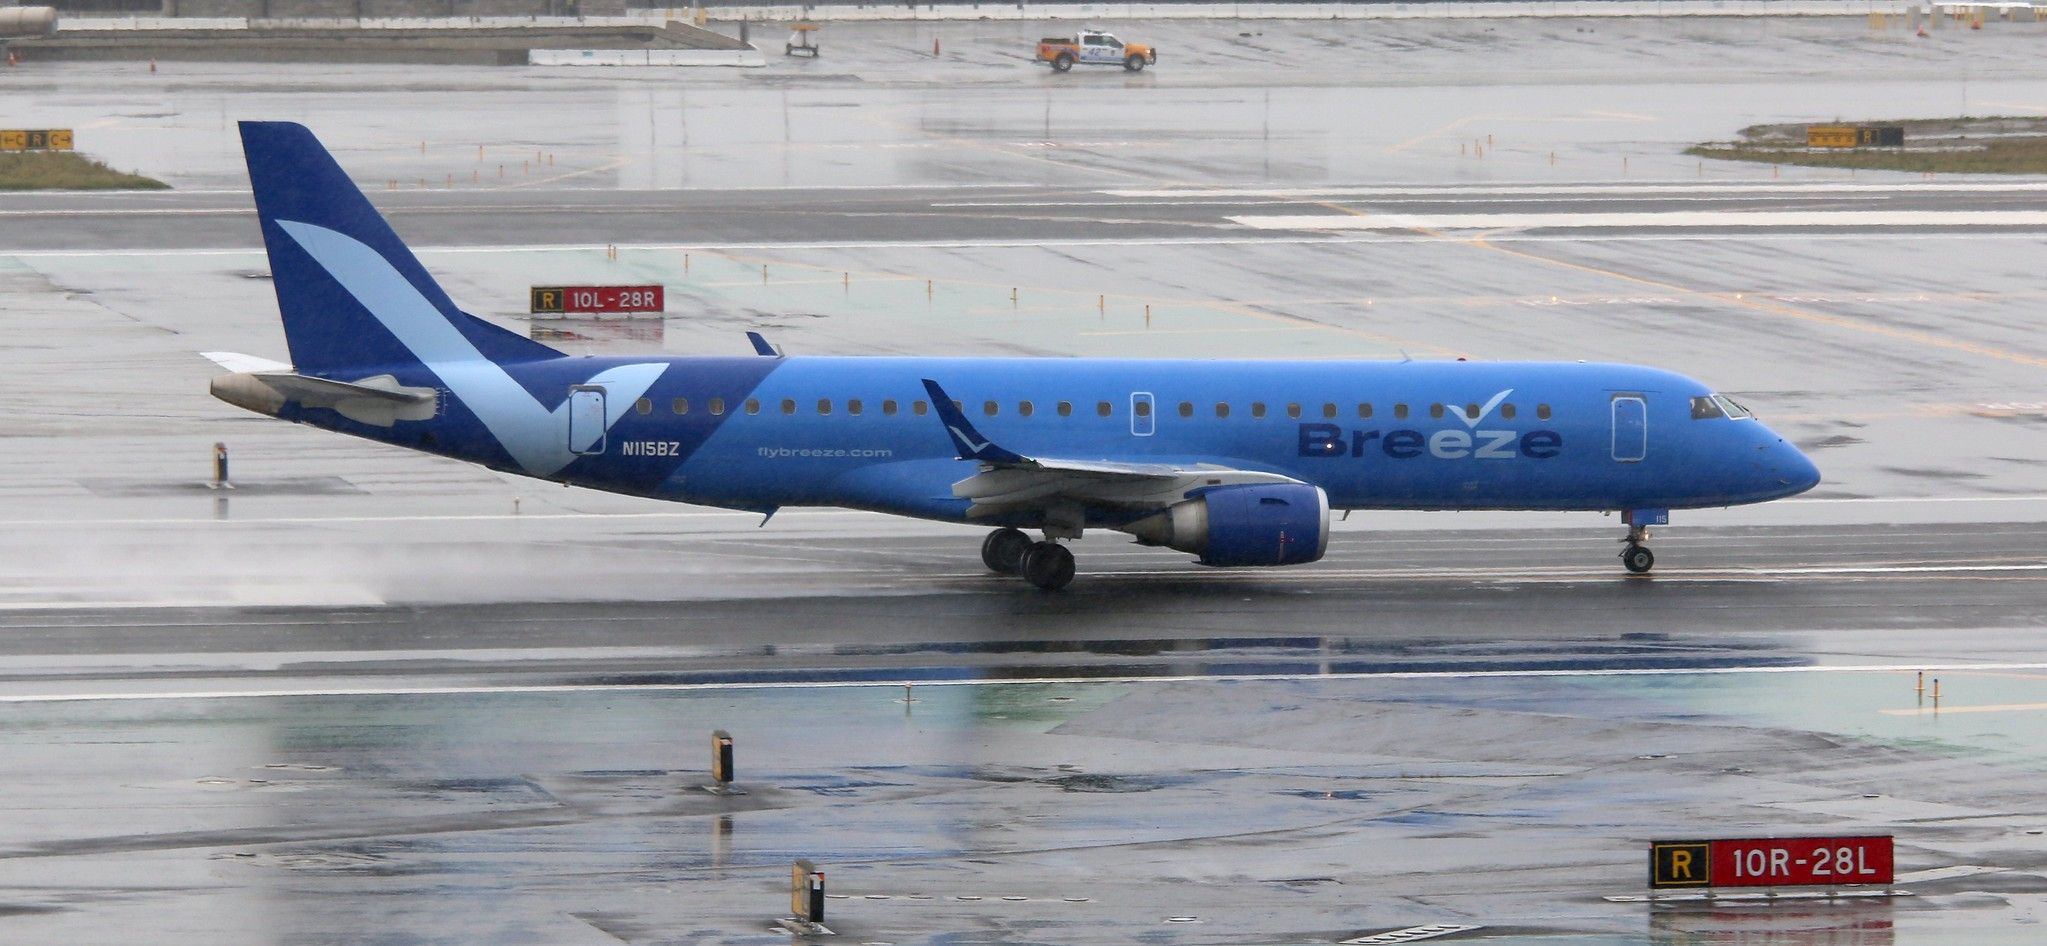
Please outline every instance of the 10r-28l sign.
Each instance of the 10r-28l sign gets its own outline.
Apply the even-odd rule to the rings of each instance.
[[[1650,845],[1650,888],[1713,887],[1835,886],[1863,884],[1891,884],[1894,879],[1892,836],[1852,836],[1838,837],[1656,841]]]

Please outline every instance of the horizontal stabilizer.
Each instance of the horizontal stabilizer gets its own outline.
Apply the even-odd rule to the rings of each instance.
[[[294,369],[290,364],[243,353],[210,351],[199,353],[220,367],[231,372],[289,372]]]
[[[386,428],[401,420],[416,421],[433,419],[438,410],[438,395],[434,388],[402,386],[391,375],[381,375],[350,383],[277,371],[233,373],[214,379],[211,390],[214,396],[243,408],[275,416],[287,402],[305,408],[330,408],[350,420]]]

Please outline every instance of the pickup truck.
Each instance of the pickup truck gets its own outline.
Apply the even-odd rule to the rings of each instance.
[[[1142,44],[1125,44],[1106,32],[1094,30],[1083,30],[1072,37],[1049,37],[1041,39],[1037,48],[1036,61],[1046,62],[1057,72],[1067,72],[1076,64],[1120,65],[1132,72],[1140,71],[1147,65],[1157,63],[1156,48]]]

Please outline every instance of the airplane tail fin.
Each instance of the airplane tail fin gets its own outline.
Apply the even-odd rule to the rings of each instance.
[[[307,374],[346,373],[354,369],[484,359],[499,363],[557,358],[562,353],[460,311],[310,131],[297,123],[243,121],[239,128],[287,342],[296,371]]]

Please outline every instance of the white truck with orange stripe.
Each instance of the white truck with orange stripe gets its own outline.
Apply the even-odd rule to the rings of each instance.
[[[1097,30],[1082,30],[1073,37],[1049,37],[1039,40],[1035,60],[1049,64],[1056,72],[1067,72],[1076,64],[1120,65],[1133,73],[1157,61],[1156,48],[1143,44],[1125,44],[1109,33]]]

